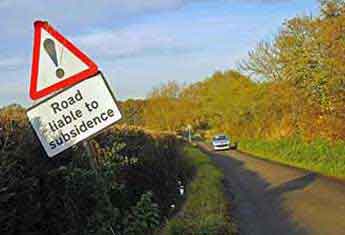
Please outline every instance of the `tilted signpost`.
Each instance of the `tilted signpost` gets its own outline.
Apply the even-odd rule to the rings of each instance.
[[[38,21],[34,24],[35,30],[33,60],[30,90],[30,97],[35,100],[42,98],[39,102],[28,109],[27,115],[32,126],[45,151],[50,158],[57,156],[60,153],[78,143],[98,133],[121,119],[121,114],[113,94],[103,75],[98,69],[96,65],[82,52],[47,23],[48,22]],[[85,141],[84,146],[88,146]]]

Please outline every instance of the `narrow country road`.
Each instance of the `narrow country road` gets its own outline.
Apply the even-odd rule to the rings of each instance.
[[[200,148],[212,157],[217,166],[223,170],[225,175],[225,189],[234,206],[233,214],[239,226],[240,235],[345,235],[345,183],[335,181],[311,172],[305,171],[258,159],[236,151],[231,151],[220,153],[213,152],[210,147],[204,144],[199,144]]]

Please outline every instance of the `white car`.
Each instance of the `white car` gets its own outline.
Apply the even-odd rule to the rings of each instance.
[[[231,145],[230,139],[225,135],[215,135],[212,142],[213,148],[215,151],[228,150],[230,149]]]

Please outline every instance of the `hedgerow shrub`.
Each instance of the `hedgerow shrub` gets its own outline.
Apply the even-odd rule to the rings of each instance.
[[[140,235],[152,234],[154,229],[172,212],[171,206],[179,202],[182,197],[179,193],[180,185],[186,183],[192,174],[192,169],[187,161],[182,156],[179,150],[180,144],[173,134],[165,134],[151,133],[141,129],[125,127],[112,128],[90,141],[94,147],[94,156],[97,163],[97,171],[91,168],[84,149],[79,145],[65,152],[53,159],[48,159],[34,135],[25,117],[25,110],[17,106],[13,106],[8,108],[0,110],[0,228],[0,234],[17,235],[25,234],[76,235],[85,234],[106,235],[110,234],[129,235],[133,234]]]
[[[298,136],[293,136],[295,137],[278,139],[266,140],[252,139],[240,141],[240,149],[253,154],[262,158],[268,159],[310,170],[316,171],[326,175],[345,178],[345,145],[344,141],[331,142],[324,139],[317,139],[310,142],[305,141],[304,139]]]
[[[144,192],[151,191],[153,194],[154,201],[158,204],[162,217],[169,216],[173,211],[170,206],[178,204],[182,197],[180,190],[181,185],[186,185],[188,181],[192,176],[193,171],[190,161],[182,156],[181,144],[174,134],[151,132],[140,128],[123,126],[117,126],[97,137],[96,142],[97,156],[101,159],[112,159],[112,161],[118,163],[118,172],[117,181],[124,185],[127,190],[129,203],[132,204],[139,199]]]

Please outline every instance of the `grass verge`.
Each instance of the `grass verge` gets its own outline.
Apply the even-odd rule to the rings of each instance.
[[[268,141],[266,140],[243,140],[240,142],[239,149],[252,154],[260,158],[272,160],[285,164],[314,171],[329,176],[333,176],[345,179],[345,142],[330,143],[330,142],[323,140],[317,140],[310,143],[306,143],[302,140],[297,138],[292,138],[288,139],[284,139]]]
[[[192,147],[186,147],[185,152],[187,157],[191,160],[197,171],[193,181],[189,185],[187,188],[187,198],[185,203],[178,215],[173,218],[168,222],[163,231],[163,234],[168,235],[229,235],[236,234],[236,227],[229,216],[229,205],[224,194],[222,181],[223,177],[222,172],[213,165],[209,157],[201,152],[199,149]]]

